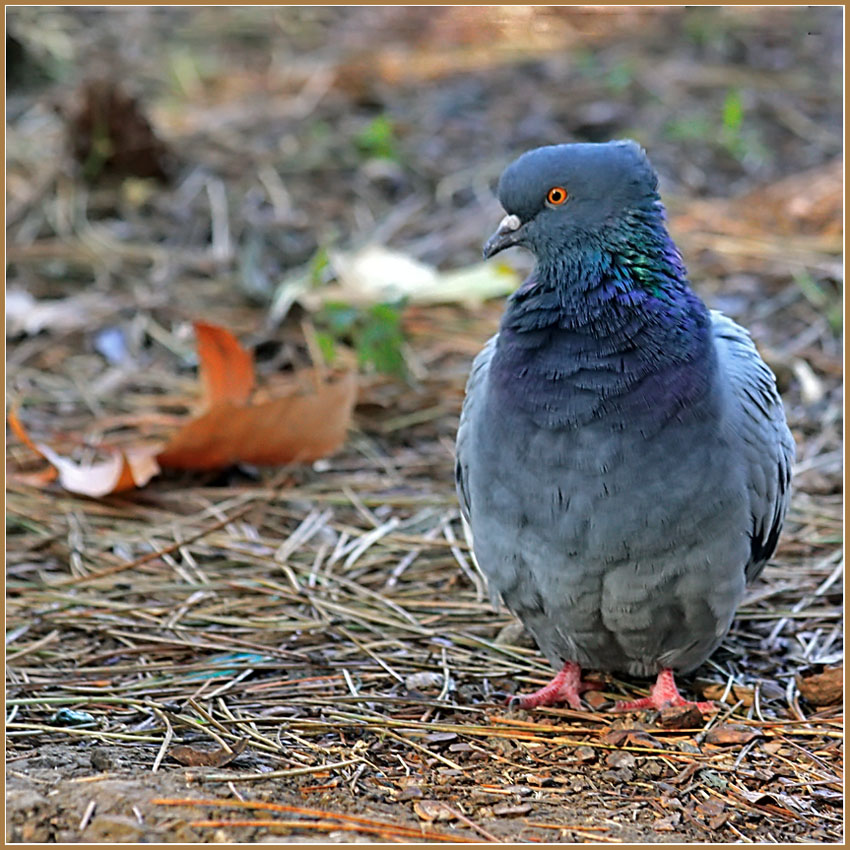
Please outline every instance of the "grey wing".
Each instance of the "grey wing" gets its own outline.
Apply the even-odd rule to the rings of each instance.
[[[747,582],[755,580],[775,550],[783,524],[790,497],[791,468],[795,457],[794,441],[787,424],[784,410],[772,371],[761,358],[747,331],[719,312],[712,311],[713,329],[719,360],[729,379],[736,410],[733,426],[743,441],[751,524],[748,531],[751,542],[750,557],[745,567]]]
[[[455,477],[457,492],[463,518],[467,524],[470,522],[471,502],[468,484],[470,455],[474,450],[472,446],[471,423],[480,412],[483,405],[483,397],[486,390],[486,378],[498,335],[490,338],[474,360],[466,387],[466,392],[461,413],[456,442],[456,454]]]

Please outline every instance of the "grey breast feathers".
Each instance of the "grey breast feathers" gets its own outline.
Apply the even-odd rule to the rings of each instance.
[[[719,312],[712,310],[712,324],[720,373],[727,377],[730,399],[730,427],[738,439],[750,510],[748,534],[751,542],[749,558],[744,567],[747,581],[757,577],[775,550],[789,503],[791,470],[795,454],[793,438],[788,427],[773,373],[760,356],[746,330]],[[475,359],[467,384],[457,437],[455,478],[463,520],[469,523],[473,508],[469,485],[469,464],[475,450],[472,444],[472,422],[486,405],[488,369],[495,350],[497,334],[487,342]]]

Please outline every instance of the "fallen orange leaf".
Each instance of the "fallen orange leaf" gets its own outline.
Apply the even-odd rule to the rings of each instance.
[[[201,322],[195,322],[194,326],[197,340],[197,349],[199,360],[199,375],[202,385],[206,406],[210,407],[216,403],[229,401],[237,405],[244,405],[250,397],[255,381],[253,359],[251,353],[243,348],[233,334],[221,327]]]
[[[311,392],[298,392],[297,384],[291,385],[286,395],[256,404],[240,406],[226,401],[216,404],[178,431],[157,458],[162,467],[181,469],[216,469],[240,462],[263,465],[309,462],[330,454],[343,443],[350,423],[357,392],[356,374],[352,371],[332,379],[313,376],[314,380],[304,381],[312,387]]]
[[[68,491],[95,498],[143,486],[160,471],[155,457],[160,446],[142,446],[130,450],[115,452],[106,460],[93,464],[82,466],[60,455],[47,445],[35,442],[30,438],[17,417],[17,413],[14,408],[9,414],[8,421],[12,430],[25,444],[51,464],[57,470],[59,483]]]
[[[242,462],[260,465],[271,465],[313,461],[334,451],[344,442],[357,396],[356,372],[352,370],[330,377],[309,369],[298,373],[271,397],[267,389],[254,403],[250,402],[255,382],[252,354],[244,349],[228,330],[198,321],[195,325],[198,340],[199,374],[203,388],[204,412],[184,424],[165,445],[144,445],[112,453],[106,460],[85,466],[74,463],[46,445],[32,441],[12,408],[8,418],[10,427],[20,440],[54,467],[61,485],[71,492],[98,498],[144,485],[164,467],[187,470],[212,470]],[[55,472],[28,476],[33,483],[45,484],[57,477]]]

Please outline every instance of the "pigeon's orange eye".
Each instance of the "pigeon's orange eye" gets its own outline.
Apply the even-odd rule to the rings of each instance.
[[[564,203],[569,195],[564,187],[557,186],[550,189],[547,194],[547,201],[551,204],[556,206]]]

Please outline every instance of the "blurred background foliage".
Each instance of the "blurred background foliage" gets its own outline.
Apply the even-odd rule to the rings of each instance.
[[[214,270],[244,292],[269,299],[287,270],[304,266],[322,248],[371,240],[391,241],[425,262],[448,268],[476,261],[482,235],[499,212],[490,191],[503,166],[521,151],[542,144],[631,136],[647,147],[670,200],[734,196],[752,187],[830,163],[841,154],[841,12],[839,8],[460,7],[102,8],[22,7],[8,10],[8,163],[11,242],[25,244],[51,231],[79,232],[79,216],[102,223],[117,240],[151,241],[163,249],[204,250],[218,232]],[[40,188],[40,204],[24,213],[34,190],[57,175],[76,196],[65,217],[61,210],[63,198]],[[172,257],[162,272],[165,280],[198,273]],[[94,284],[98,271],[91,267],[83,278]],[[209,208],[214,199],[220,207],[217,223]],[[25,271],[15,263],[12,279]]]

